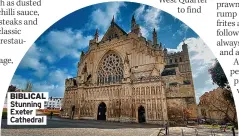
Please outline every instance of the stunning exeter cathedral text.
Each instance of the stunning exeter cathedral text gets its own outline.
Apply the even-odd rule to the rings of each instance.
[[[89,41],[89,48],[86,53],[82,52],[77,70],[77,77],[65,80],[65,88],[63,110],[60,116],[69,118],[80,119],[105,120],[110,121],[133,122],[142,122],[158,124],[164,124],[168,122],[173,123],[180,123],[197,118],[197,112],[194,88],[187,44],[183,43],[181,52],[173,53],[168,53],[167,49],[162,47],[162,43],[158,41],[156,29],[152,30],[152,42],[141,35],[140,27],[133,15],[131,22],[131,31],[127,33],[112,19],[111,24],[101,40],[100,41],[97,29],[93,39]]]

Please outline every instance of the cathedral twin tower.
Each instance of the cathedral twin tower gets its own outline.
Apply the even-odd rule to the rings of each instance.
[[[181,124],[189,120],[195,120],[197,117],[197,112],[193,82],[187,46],[184,42],[183,46],[183,50],[180,52],[169,54],[166,48],[162,49],[162,43],[158,44],[156,29],[153,30],[153,42],[142,36],[140,29],[140,25],[137,23],[133,15],[131,22],[131,31],[127,33],[112,19],[111,24],[101,40],[99,41],[99,35],[97,29],[93,39],[89,41],[89,49],[86,53],[82,52],[80,60],[78,64],[77,77],[65,80],[65,88],[63,110],[61,114],[62,117],[78,119],[86,119],[129,122],[143,122],[157,124],[163,124],[168,122],[174,124]]]

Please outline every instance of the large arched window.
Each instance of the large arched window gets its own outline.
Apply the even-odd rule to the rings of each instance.
[[[123,62],[119,55],[112,51],[110,51],[104,56],[100,62],[98,69],[98,84],[105,84],[112,83],[121,82],[121,81],[123,77]]]

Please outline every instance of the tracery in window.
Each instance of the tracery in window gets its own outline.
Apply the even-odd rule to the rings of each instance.
[[[103,84],[112,83],[121,82],[121,81],[123,77],[123,63],[122,59],[114,52],[112,51],[108,53],[102,58],[102,59],[99,65],[98,70],[98,84]]]

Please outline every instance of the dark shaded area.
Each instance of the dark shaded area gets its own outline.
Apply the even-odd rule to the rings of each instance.
[[[138,119],[139,123],[144,123],[146,121],[145,116],[145,108],[141,105],[138,109]]]
[[[180,83],[174,82],[168,84],[171,86],[175,86],[179,84]]]
[[[7,112],[2,112],[2,119],[7,119]]]
[[[106,104],[103,102],[99,104],[98,109],[97,120],[106,120]]]
[[[214,83],[218,85],[219,87],[224,88],[228,83],[227,77],[226,76],[219,62],[217,61],[219,60],[215,60],[216,62],[214,66],[209,69],[209,73],[211,74],[211,77]]]
[[[178,64],[173,64],[169,65],[165,65],[165,68],[171,68],[178,67]]]
[[[189,80],[185,80],[184,79],[183,84],[187,85],[191,84],[191,81]]]
[[[16,86],[10,85],[8,89],[8,92],[16,92],[16,88],[17,90]]]
[[[176,73],[175,69],[172,69],[168,70],[164,69],[164,70],[161,74],[161,76],[176,75]]]

